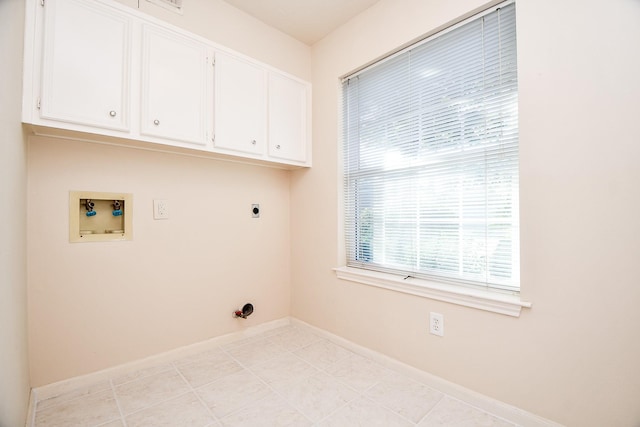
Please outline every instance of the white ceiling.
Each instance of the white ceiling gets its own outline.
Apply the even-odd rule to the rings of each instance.
[[[274,27],[310,46],[350,19],[380,0],[223,0],[273,27]]]

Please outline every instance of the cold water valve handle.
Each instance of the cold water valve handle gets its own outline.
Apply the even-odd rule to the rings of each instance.
[[[85,206],[87,210],[86,215],[88,217],[94,216],[98,213],[95,211],[94,212],[95,203],[89,199],[88,198],[85,202]]]
[[[123,213],[121,207],[121,202],[118,200],[114,200],[114,201],[113,205],[114,209],[112,213],[113,216],[121,216]]]

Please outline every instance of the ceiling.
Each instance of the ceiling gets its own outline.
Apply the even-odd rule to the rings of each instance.
[[[269,25],[276,28],[308,45],[313,44],[350,19],[379,1],[380,0],[224,0],[224,1]]]

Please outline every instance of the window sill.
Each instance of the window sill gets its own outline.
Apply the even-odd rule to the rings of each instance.
[[[410,277],[406,279],[390,274],[349,267],[338,267],[333,269],[339,279],[365,284],[414,295],[487,311],[515,317],[519,317],[522,308],[531,308],[531,302],[521,301],[519,295],[501,293],[469,288]]]

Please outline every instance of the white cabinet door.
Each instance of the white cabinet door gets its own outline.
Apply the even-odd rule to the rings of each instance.
[[[301,83],[285,76],[274,72],[269,72],[269,147],[268,152],[270,157],[304,163],[307,158],[307,107],[307,85]]]
[[[45,8],[44,48],[41,99],[41,118],[49,119],[110,129],[125,130],[129,129],[129,99],[131,18],[117,10],[96,2],[84,0],[46,0]]]
[[[257,65],[221,52],[216,52],[215,65],[215,105],[214,109],[215,125],[215,134],[214,147],[258,155],[264,155],[266,146],[266,111],[267,107],[266,90],[266,71]]]
[[[143,25],[142,90],[141,133],[147,135],[193,144],[206,145],[207,117],[207,101],[208,91],[207,46],[197,41],[171,31],[150,25]]]

